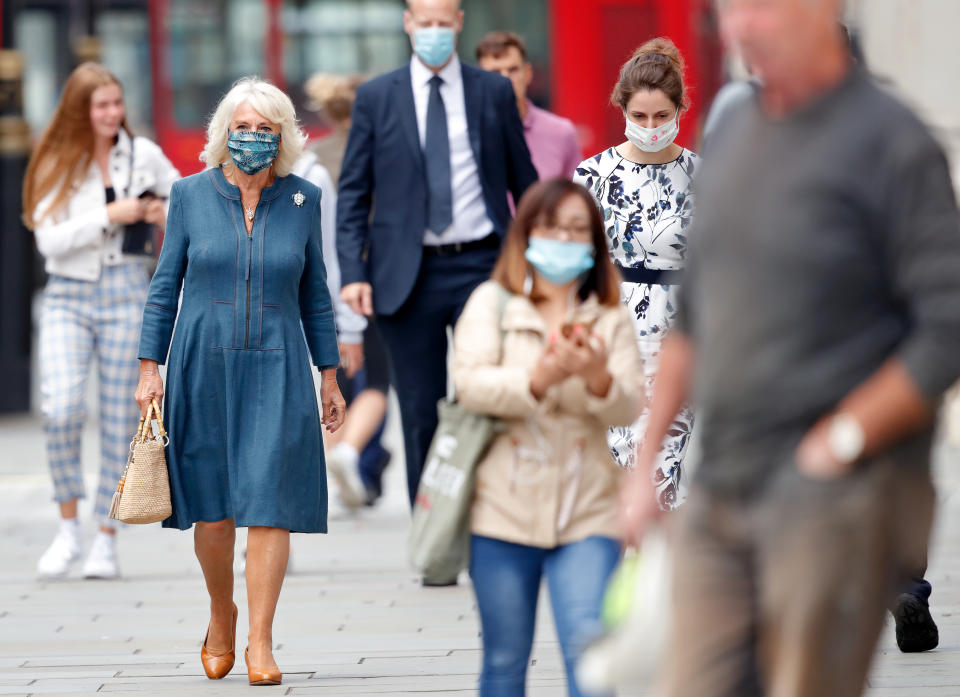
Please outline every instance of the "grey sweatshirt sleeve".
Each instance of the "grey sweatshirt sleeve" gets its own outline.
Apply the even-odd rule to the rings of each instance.
[[[892,151],[888,170],[892,177],[885,191],[876,193],[886,196],[888,216],[887,263],[892,275],[895,296],[907,306],[910,330],[897,353],[921,391],[931,400],[937,400],[960,376],[960,218],[946,158],[941,148],[919,123],[916,137],[899,141]]]
[[[302,176],[321,188],[322,194],[321,210],[322,248],[327,271],[327,283],[333,303],[338,332],[339,342],[347,344],[362,344],[362,335],[367,325],[366,318],[354,312],[340,297],[341,276],[336,247],[336,217],[337,195],[336,189],[326,168],[315,162]]]
[[[701,139],[702,145],[700,152],[701,156],[711,146],[718,129],[722,128],[723,123],[742,105],[748,102],[756,95],[758,88],[755,83],[748,81],[732,81],[726,83],[716,94],[712,103],[705,121]]]

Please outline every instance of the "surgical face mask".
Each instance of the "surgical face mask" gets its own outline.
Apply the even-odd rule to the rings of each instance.
[[[271,165],[278,155],[280,143],[280,135],[274,133],[250,131],[236,131],[230,130],[227,145],[233,161],[240,170],[249,175],[262,171]]]
[[[455,45],[455,33],[453,27],[433,27],[416,28],[413,35],[414,51],[427,66],[438,67],[446,63],[453,53]]]
[[[539,274],[552,283],[562,285],[569,283],[587,272],[595,266],[594,249],[591,243],[564,241],[531,236],[525,257]]]
[[[678,111],[673,119],[655,128],[646,128],[634,122],[627,116],[625,134],[630,142],[644,152],[659,152],[673,143],[679,132]]]

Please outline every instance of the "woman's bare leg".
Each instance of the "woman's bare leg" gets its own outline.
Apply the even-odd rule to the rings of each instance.
[[[78,515],[78,500],[75,498],[64,502],[59,503],[60,514],[62,519],[75,519]]]
[[[235,530],[234,522],[231,518],[215,522],[196,522],[194,537],[195,552],[201,566],[210,599],[210,621],[206,647],[213,652],[225,651],[234,648],[231,644],[233,613],[233,591],[234,577],[233,573]]]
[[[247,542],[246,577],[250,620],[248,640],[250,664],[261,670],[273,670],[277,668],[272,652],[272,627],[276,608],[288,562],[290,545],[290,535],[289,530],[269,527],[249,527]]]

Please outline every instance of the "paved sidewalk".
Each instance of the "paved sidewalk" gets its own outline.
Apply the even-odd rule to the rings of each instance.
[[[214,695],[247,693],[246,675],[241,659],[226,680],[214,682],[204,678],[198,656],[209,613],[202,578],[192,552],[192,535],[150,526],[131,526],[120,533],[119,546],[123,577],[120,581],[83,581],[79,563],[66,581],[40,582],[33,577],[36,560],[53,534],[55,523],[40,427],[37,417],[0,418],[0,555],[5,560],[0,569],[0,694],[37,695],[92,693]],[[330,520],[330,535],[293,535],[292,573],[285,582],[275,624],[276,657],[285,680],[272,694],[309,695],[468,695],[475,691],[480,656],[477,620],[470,587],[423,589],[405,562],[405,544],[408,516],[400,467],[390,466],[387,496],[380,506],[354,517]],[[548,609],[545,605],[529,678],[532,697],[562,695],[565,681]],[[244,585],[238,574],[236,599],[240,610],[238,648],[245,646],[247,612]],[[97,433],[89,426],[84,433],[85,462],[97,461]],[[95,471],[87,471],[88,488],[95,482]],[[95,531],[87,516],[87,541]],[[89,501],[82,502],[81,516],[88,510]],[[238,532],[238,553],[245,533]]]
[[[198,656],[207,618],[205,592],[188,533],[161,530],[158,525],[124,530],[119,544],[124,579],[112,582],[80,580],[78,566],[66,581],[44,583],[34,580],[34,564],[54,531],[54,509],[50,503],[42,436],[36,417],[0,418],[0,558],[0,695],[43,695],[105,692],[123,694],[239,695],[248,690],[242,660],[225,680],[214,682],[204,678]],[[293,572],[284,585],[275,626],[276,654],[285,682],[268,694],[313,695],[469,695],[475,692],[479,658],[478,623],[469,586],[423,590],[404,562],[407,518],[399,468],[392,467],[388,497],[382,506],[354,518],[332,520],[330,536],[294,535]],[[944,497],[930,574],[935,587],[934,604],[941,631],[941,649],[924,655],[899,655],[888,626],[871,681],[870,697],[960,696],[960,503],[955,495]],[[561,697],[565,694],[563,671],[547,604],[543,604],[528,684],[530,697]],[[242,653],[246,631],[245,594],[238,576],[238,646]],[[88,463],[96,460],[96,433],[89,427],[84,437]],[[88,540],[94,529],[87,523]]]

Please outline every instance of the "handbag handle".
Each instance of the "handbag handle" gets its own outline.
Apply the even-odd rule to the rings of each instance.
[[[160,407],[157,403],[156,399],[152,399],[145,414],[141,417],[139,431],[139,442],[146,442],[152,434],[152,421],[156,419],[158,426],[160,440],[165,439],[167,435],[163,424]]]
[[[149,427],[151,420],[151,414],[153,410],[153,405],[152,403],[148,405],[145,413],[141,415],[138,427],[134,437],[134,442],[143,442],[145,439],[145,432]]]

